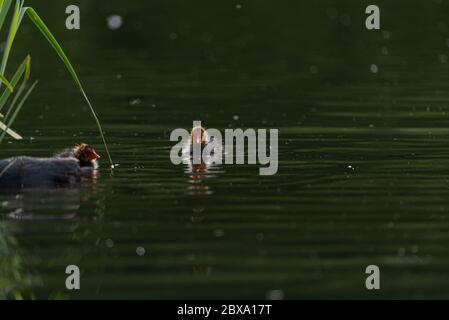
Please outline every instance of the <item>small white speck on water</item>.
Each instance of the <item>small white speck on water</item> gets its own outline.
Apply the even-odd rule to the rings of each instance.
[[[311,74],[315,74],[318,73],[318,67],[314,65],[311,65],[309,68],[309,70]]]
[[[242,8],[242,5],[240,4],[236,4],[235,7],[238,11],[239,10]]]
[[[388,55],[389,53],[389,51],[387,47],[382,47],[381,51],[383,55]]]
[[[370,71],[375,74],[378,73],[379,69],[377,65],[376,64],[372,64],[370,67]]]
[[[440,54],[438,57],[439,62],[443,64],[446,64],[447,62],[447,55],[445,54]]]
[[[142,101],[140,100],[142,99],[137,98],[132,100],[131,100],[129,104],[132,106],[140,105]]]
[[[239,116],[238,115],[234,115],[233,118],[233,120],[238,121],[239,120]]]
[[[284,298],[284,292],[282,290],[276,289],[277,290],[272,290],[267,293],[267,299],[272,300],[283,300]]]
[[[356,169],[351,165],[348,165],[348,168],[352,170]]]
[[[118,79],[118,80],[122,79],[123,75],[122,77],[122,74],[118,74],[116,75],[116,79]]]
[[[152,104],[152,108],[156,108],[158,106],[156,104]]]
[[[120,28],[123,24],[123,18],[119,15],[115,14],[110,16],[107,18],[107,24],[109,29],[112,30],[116,30]]]
[[[144,248],[140,246],[136,248],[136,251],[137,255],[142,256],[143,256],[147,253],[146,252],[145,248]]]
[[[108,248],[110,248],[114,247],[114,243],[112,239],[107,239],[105,242],[105,246]]]
[[[177,33],[172,32],[172,33],[169,34],[169,38],[172,40],[176,40],[178,37]]]
[[[214,236],[218,238],[223,237],[224,235],[224,231],[222,229],[218,229],[214,231]]]

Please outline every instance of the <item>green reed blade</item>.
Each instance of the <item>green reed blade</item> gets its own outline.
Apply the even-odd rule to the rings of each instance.
[[[9,120],[8,127],[10,127],[14,121],[21,109],[31,93],[34,89],[38,83],[39,82],[38,80],[34,82],[21,99],[18,105],[13,114]]]
[[[25,61],[25,72],[24,70],[25,75],[21,84],[15,96],[14,97],[12,102],[5,116],[5,119],[8,119],[10,114],[14,109],[17,102],[21,96],[29,79],[29,77],[31,66],[31,60],[29,55]]]
[[[23,80],[10,106],[5,116],[5,122],[7,122],[6,129],[10,129],[10,128],[18,113],[17,109],[14,108],[21,97],[27,83],[29,79],[31,67],[31,57],[32,56],[28,55],[23,62],[24,66],[24,70],[22,74],[24,73]],[[0,143],[4,140],[5,134],[9,132],[3,129],[3,131],[0,137]],[[14,111],[13,115],[10,118],[10,114]],[[24,103],[26,99],[24,101],[23,99],[19,101]],[[22,107],[19,102],[20,107],[19,112]]]
[[[15,91],[14,90],[11,84],[4,76],[0,75],[0,82],[1,82],[6,85],[7,89],[11,92]]]
[[[12,78],[10,83],[14,89],[27,68],[30,68],[31,57],[32,56],[28,55],[16,71]],[[4,90],[3,94],[0,97],[0,111],[2,110],[5,105],[11,94],[11,90]]]
[[[0,70],[0,75],[4,75],[12,46],[19,26],[21,21],[21,13],[23,2],[19,0],[17,0],[16,3],[12,20],[5,47],[1,63]]]
[[[11,4],[12,2],[12,0],[0,0],[0,30],[1,30],[7,15]]]
[[[104,145],[109,160],[112,168],[114,166],[104,135],[101,124],[93,107],[84,89],[82,84],[77,75],[73,67],[65,53],[55,38],[46,25],[32,7],[26,7],[21,10],[24,14],[26,12],[28,16],[31,20],[36,26],[54,49],[64,64],[71,75],[75,82],[78,86],[93,116],[95,121]]]
[[[18,104],[10,118],[8,120],[7,128],[10,128],[17,116],[21,110],[25,102],[38,83],[36,80],[33,84],[27,91],[23,97],[21,97],[19,104]],[[3,131],[1,136],[0,137],[0,144],[3,140],[5,136],[6,132],[7,131]],[[24,86],[21,86],[18,93],[17,92],[16,98],[19,97]],[[13,104],[15,104],[15,101],[13,101]],[[26,83],[25,81],[24,84]]]
[[[4,123],[0,121],[0,131],[1,129],[4,133],[6,130],[6,133],[10,135],[10,136],[16,140],[21,140],[24,138],[17,133],[11,129],[7,127]],[[3,139],[1,137],[0,139],[0,143],[1,143]]]

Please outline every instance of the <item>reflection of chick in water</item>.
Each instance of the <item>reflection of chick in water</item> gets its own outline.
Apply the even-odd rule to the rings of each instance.
[[[211,193],[209,186],[207,186],[204,182],[204,180],[208,178],[208,165],[204,163],[200,163],[202,164],[191,164],[190,169],[190,181],[191,185],[189,189],[190,189],[190,193],[193,195],[207,195]]]
[[[198,196],[202,196],[211,194],[212,192],[209,187],[205,183],[205,181],[208,177],[208,166],[205,162],[200,164],[189,164],[190,180],[191,186],[189,187],[191,195]],[[193,207],[191,217],[190,219],[193,224],[201,224],[205,219],[205,207]],[[196,265],[196,264],[192,266],[192,273],[197,276],[206,276],[210,275],[211,271],[211,267],[207,265]]]
[[[213,157],[199,158],[194,156],[194,144],[198,144],[200,152],[202,152],[206,146],[212,147],[212,150],[218,151],[217,157],[221,153],[222,149],[220,144],[214,140],[210,139],[205,129],[201,127],[196,127],[192,129],[190,139],[188,143],[185,147],[183,153],[185,161],[188,164],[187,171],[190,175],[190,181],[191,185],[189,188],[191,195],[208,195],[212,193],[211,189],[205,184],[205,180],[210,177],[210,170],[215,166],[214,163],[215,159]]]
[[[190,187],[189,185],[190,194],[194,196],[202,196],[209,195],[213,193],[210,188],[206,183],[208,178],[210,178],[210,169],[213,164],[211,163],[205,162],[201,158],[201,163],[197,164],[194,163],[192,155],[193,148],[192,147],[194,142],[201,144],[201,148],[202,150],[207,143],[208,140],[204,128],[193,128],[191,135],[191,139],[185,153],[188,160],[187,172],[189,176]],[[205,218],[205,207],[193,207],[190,220],[194,224],[199,224],[203,222]],[[200,264],[196,264],[192,266],[192,273],[196,276],[209,276],[212,270],[211,266]]]
[[[201,127],[194,127],[189,140],[183,147],[183,161],[186,165],[186,172],[189,177],[189,194],[195,196],[203,196],[210,195],[214,192],[207,184],[208,179],[216,176],[221,172],[221,167],[218,163],[222,163],[217,161],[223,154],[223,150],[221,142],[210,137],[205,129]],[[198,261],[191,266],[193,274],[197,276],[208,276],[212,273],[212,268],[203,258],[202,261]],[[192,224],[199,224],[204,223],[206,215],[206,210],[201,202],[197,206],[193,207],[190,219]],[[202,156],[195,156],[194,144],[197,144],[198,150]],[[192,261],[196,261],[196,254],[191,253]],[[198,197],[198,203],[205,198]],[[205,156],[201,153],[206,149]],[[204,252],[197,254],[203,256]],[[208,146],[211,150],[207,150]]]

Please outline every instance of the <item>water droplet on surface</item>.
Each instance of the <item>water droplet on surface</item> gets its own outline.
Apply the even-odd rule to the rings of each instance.
[[[144,248],[140,246],[136,248],[136,251],[137,255],[142,256],[146,254],[146,252],[145,248]]]
[[[137,99],[133,99],[132,102],[131,100],[129,104],[132,106],[140,105],[141,104],[141,100],[139,98],[135,98]]]
[[[284,292],[281,290],[272,290],[267,293],[267,298],[270,300],[283,300],[284,298]]]
[[[318,67],[314,65],[311,65],[309,69],[310,73],[314,74],[318,73]]]
[[[223,237],[224,235],[224,231],[222,229],[218,229],[214,231],[215,238],[216,237]]]
[[[115,14],[110,16],[107,18],[107,24],[109,29],[112,30],[116,30],[120,28],[123,24],[123,18],[119,15]]]

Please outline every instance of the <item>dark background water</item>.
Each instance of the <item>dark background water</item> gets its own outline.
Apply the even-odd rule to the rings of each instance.
[[[449,0],[375,1],[381,8],[381,31],[365,30],[365,7],[373,1],[181,1],[76,1],[81,10],[81,31],[65,30],[65,9],[72,1],[47,1],[31,2],[60,40],[78,70],[104,126],[114,161],[120,165],[111,175],[104,157],[98,180],[78,190],[44,190],[0,196],[0,293],[5,297],[72,298],[445,298],[449,297],[449,177],[448,173],[449,51]],[[42,37],[26,18],[12,53],[10,73],[29,51],[33,57],[32,77],[41,81],[13,127],[26,138],[22,141],[6,141],[0,148],[0,156],[25,155],[46,156],[61,148],[83,141],[93,144],[104,155],[94,123],[75,85]],[[279,128],[279,173],[265,178],[258,175],[258,165],[228,166],[194,174],[171,164],[169,133],[175,128],[190,128],[194,119],[212,128]],[[75,264],[82,270],[81,290],[74,292],[65,290],[65,266]],[[365,287],[365,268],[373,263],[381,269],[381,291],[368,291]],[[106,19],[115,13],[124,19],[119,30],[108,29]]]

